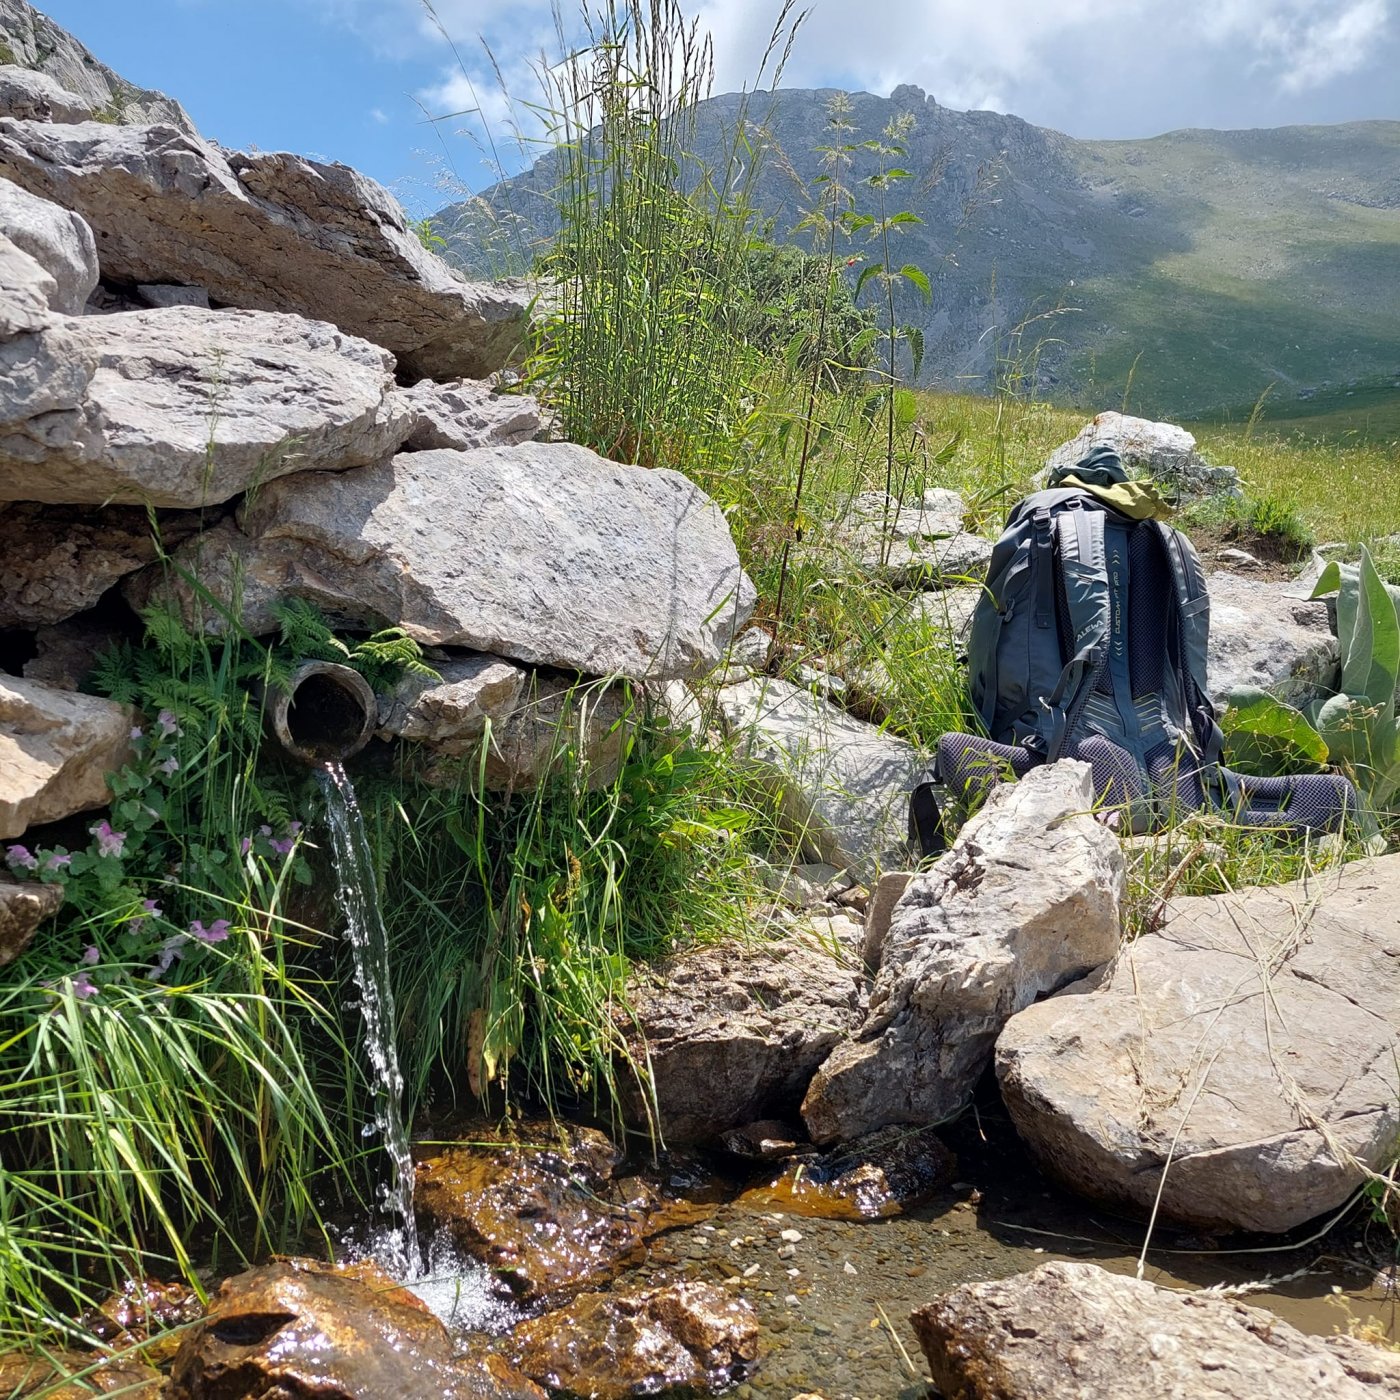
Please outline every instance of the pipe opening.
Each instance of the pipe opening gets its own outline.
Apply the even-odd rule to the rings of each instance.
[[[357,672],[336,663],[309,661],[298,665],[286,687],[272,692],[266,711],[274,737],[289,754],[307,763],[341,762],[363,749],[377,724],[377,704],[371,688]]]

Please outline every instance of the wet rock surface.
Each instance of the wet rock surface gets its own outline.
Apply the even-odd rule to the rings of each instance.
[[[1088,765],[1066,762],[1032,770],[1023,780],[997,789],[937,865],[913,878],[893,909],[865,1022],[816,1072],[801,1111],[815,1142],[843,1141],[889,1123],[938,1123],[962,1107],[990,1059],[996,1037],[1009,1017],[1041,996],[1108,960],[1118,948],[1126,870],[1116,836],[1093,818],[1094,797]]]
[[[528,296],[523,287],[465,282],[420,243],[390,193],[348,166],[317,162],[286,153],[224,153],[192,133],[169,125],[119,126],[93,122],[65,125],[0,119],[0,175],[83,216],[99,239],[102,277],[122,283],[195,285],[221,305],[249,310],[292,313],[333,325],[393,352],[406,375],[435,378],[482,377],[502,368],[521,339]]]
[[[130,752],[131,710],[110,701],[55,689],[31,680],[0,674],[0,838],[20,836],[26,828],[105,805],[110,798],[105,776],[123,764]]]
[[[691,1283],[638,1292],[588,1293],[574,1300],[566,1308],[516,1328],[512,1341],[515,1362],[529,1377],[555,1390],[607,1400],[672,1391],[721,1388],[742,1377],[759,1352],[758,1323],[751,1305],[713,1284]]]
[[[181,1344],[183,1333],[175,1330],[202,1318],[205,1308],[188,1284],[162,1282],[153,1278],[127,1279],[123,1287],[82,1318],[84,1327],[115,1352],[139,1351],[140,1358],[149,1363],[160,1364],[171,1360]]]
[[[502,1367],[495,1375],[482,1364],[458,1361],[452,1339],[442,1324],[415,1299],[381,1279],[378,1287],[325,1269],[278,1262],[225,1280],[213,1298],[207,1317],[188,1332],[173,1363],[168,1393],[170,1400],[242,1400],[313,1396],[320,1400],[388,1400],[392,1397],[440,1397],[444,1400],[486,1400],[508,1396],[515,1400],[542,1400],[542,1392],[521,1376],[513,1385]]]
[[[627,992],[628,1012],[622,1028],[650,1064],[661,1131],[669,1143],[711,1142],[728,1129],[795,1110],[815,1069],[863,1017],[863,979],[854,957],[836,953],[808,927],[798,925],[774,938],[701,947],[633,970]],[[646,1107],[638,1100],[628,1109],[635,1122],[646,1123]]]
[[[718,662],[734,629],[747,619],[755,597],[719,508],[677,472],[617,466],[574,444],[528,443],[517,447],[402,453],[386,464],[338,474],[332,481],[313,471],[269,483],[240,514],[241,530],[228,525],[176,552],[177,563],[194,568],[217,599],[231,605],[240,570],[244,623],[257,632],[274,627],[273,604],[282,597],[303,597],[339,621],[367,626],[400,625],[420,642],[468,649],[575,672],[645,679],[681,676]],[[188,592],[175,588],[171,599],[192,615],[196,612]],[[165,596],[157,578],[151,595]]]
[[[1096,1400],[1177,1400],[1181,1397],[1229,1397],[1245,1400],[1322,1396],[1359,1400],[1363,1397],[1400,1396],[1400,1355],[1345,1337],[1325,1340],[1305,1336],[1270,1314],[1225,1298],[1176,1292],[1109,1273],[1091,1264],[1054,1263],[1001,1282],[970,1284],[915,1312],[911,1318],[939,1389],[950,1400],[1040,1400],[1044,1397],[1092,1396]]]
[[[1281,1232],[1341,1206],[1371,1170],[1391,1161],[1400,1121],[1400,855],[1343,865],[1296,884],[1171,901],[1163,928],[1141,936],[1108,968],[1012,1018],[997,1045],[997,1078],[1017,1129],[1050,1173],[1086,1195],[1201,1228]]]
[[[785,681],[765,678],[742,681],[719,690],[717,702],[723,725],[755,772],[778,795],[784,818],[800,836],[802,849],[810,858],[849,869],[853,875],[868,881],[883,863],[899,863],[906,858],[906,813],[909,790],[921,764],[915,747],[861,721],[812,692]]]
[[[956,1164],[953,1156],[931,1129],[895,1126],[869,1134],[836,1151],[821,1155],[799,1152],[772,1182],[749,1187],[739,1198],[739,1204],[757,1210],[774,1210],[799,1216],[832,1220],[872,1220],[900,1214],[952,1180]]]
[[[526,1306],[560,1301],[586,1287],[601,1283],[644,1258],[649,1235],[709,1214],[707,1207],[662,1200],[648,1184],[634,1176],[615,1181],[613,1172],[621,1157],[608,1139],[596,1130],[571,1127],[563,1138],[542,1124],[522,1128],[517,1140],[497,1146],[458,1146],[424,1160],[418,1166],[415,1199],[418,1214],[432,1229],[445,1231],[464,1254],[490,1268],[507,1294]]]

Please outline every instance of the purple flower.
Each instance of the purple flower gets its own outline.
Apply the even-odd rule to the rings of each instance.
[[[24,846],[16,844],[8,847],[6,851],[6,862],[14,869],[35,870],[38,865],[38,858]]]
[[[114,831],[109,822],[104,820],[89,829],[91,834],[97,838],[99,857],[113,856],[121,857],[127,834]]]
[[[211,944],[223,941],[228,938],[230,930],[230,922],[225,919],[217,919],[207,929],[201,920],[194,921],[190,926],[189,933],[200,941]]]
[[[246,856],[250,850],[252,842],[250,837],[243,837],[240,843],[240,855]]]
[[[80,960],[84,965],[89,966],[97,964],[100,960],[100,953],[98,948],[94,945],[89,945],[84,951]]]
[[[295,820],[289,824],[288,829],[289,834],[294,836],[300,833],[303,828],[302,822]]]
[[[162,736],[167,737],[180,734],[180,732],[176,718],[173,713],[167,709],[160,712],[156,722],[161,732]]]
[[[282,839],[274,839],[270,843],[271,848],[276,854],[284,856],[290,853],[295,844],[295,836],[291,835]]]
[[[84,971],[78,974],[70,980],[72,994],[81,1001],[97,995],[100,989],[97,985],[92,982],[89,974]]]
[[[144,732],[141,726],[133,726],[130,731],[130,738],[134,741],[138,741],[143,738]]]
[[[167,938],[162,945],[155,964],[146,972],[149,980],[158,980],[164,976],[174,962],[184,957],[183,947],[189,940],[189,935],[182,933]]]
[[[272,829],[270,825],[264,824],[259,827],[259,834],[266,838],[270,839],[272,834]]]
[[[142,901],[142,908],[148,914],[155,917],[161,917],[164,911],[154,899],[146,899]]]
[[[68,853],[55,851],[48,856],[44,862],[44,868],[51,871],[55,871],[71,866],[72,856]]]

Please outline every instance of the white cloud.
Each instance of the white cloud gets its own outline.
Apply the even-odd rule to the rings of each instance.
[[[371,108],[368,114],[372,122],[378,125],[388,125],[391,119],[385,111],[381,108],[376,106]]]

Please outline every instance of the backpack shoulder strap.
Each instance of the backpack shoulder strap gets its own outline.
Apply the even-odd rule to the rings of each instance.
[[[1079,503],[1060,510],[1054,519],[1054,543],[1058,577],[1064,587],[1070,634],[1065,665],[1055,690],[1043,702],[1045,713],[1042,731],[1049,761],[1059,757],[1083,701],[1092,688],[1106,659],[1112,611],[1105,541],[1106,514],[1102,507],[1082,497]]]
[[[1209,595],[1199,557],[1190,542],[1180,531],[1161,521],[1154,521],[1170,564],[1178,607],[1181,661],[1193,692],[1190,701],[1204,761],[1211,764],[1218,762],[1223,742],[1223,736],[1216,721],[1207,686],[1207,662],[1209,635]]]

